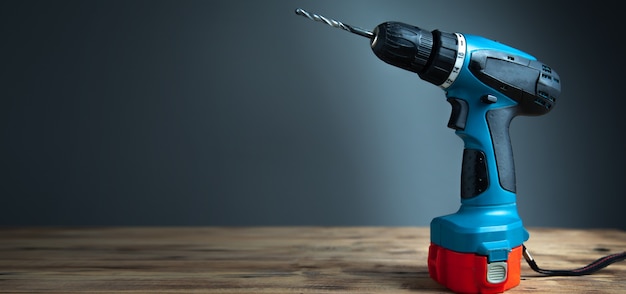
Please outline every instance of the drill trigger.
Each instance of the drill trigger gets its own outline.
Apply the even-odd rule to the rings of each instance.
[[[450,97],[446,100],[452,105],[451,115],[447,126],[452,129],[457,130],[463,130],[465,129],[469,108],[467,101],[457,98]]]

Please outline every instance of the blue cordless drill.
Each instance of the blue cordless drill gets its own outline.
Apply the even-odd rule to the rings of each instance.
[[[523,243],[530,237],[517,212],[515,172],[509,130],[511,120],[518,115],[535,116],[545,114],[553,108],[561,90],[559,75],[551,68],[538,61],[532,56],[517,49],[482,37],[465,34],[423,30],[414,26],[397,22],[386,22],[379,25],[371,32],[298,9],[296,14],[369,38],[372,51],[384,62],[418,74],[420,78],[442,88],[452,109],[448,124],[464,142],[461,176],[461,208],[455,213],[435,218],[431,223],[431,243],[429,248],[428,269],[432,278],[455,292],[470,293],[498,293],[519,285],[520,273]]]

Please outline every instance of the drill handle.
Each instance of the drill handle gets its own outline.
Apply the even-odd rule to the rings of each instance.
[[[452,112],[448,126],[456,130],[456,134],[463,139],[465,145],[461,173],[461,197],[464,203],[472,203],[478,205],[490,205],[510,203],[515,202],[514,196],[516,191],[515,172],[512,148],[510,143],[509,128],[511,120],[517,115],[516,107],[510,106],[495,108],[490,108],[479,104],[490,103],[490,98],[497,99],[496,97],[486,97],[476,104],[470,107],[468,100],[453,97],[449,97],[448,101],[452,106]]]

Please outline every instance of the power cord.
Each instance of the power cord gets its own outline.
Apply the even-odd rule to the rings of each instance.
[[[588,275],[593,273],[608,266],[609,265],[626,259],[626,251],[621,253],[612,254],[598,259],[591,263],[586,266],[577,269],[569,270],[548,270],[539,268],[534,259],[533,259],[525,245],[523,245],[523,255],[525,259],[531,268],[535,271],[542,274],[552,276],[577,276]]]

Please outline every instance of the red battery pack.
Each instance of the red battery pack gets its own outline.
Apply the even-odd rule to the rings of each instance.
[[[522,246],[515,247],[509,254],[507,261],[496,262],[488,263],[487,256],[484,256],[471,253],[461,253],[449,250],[432,243],[429,248],[428,265],[430,277],[447,288],[457,293],[501,293],[520,284],[522,250]]]

